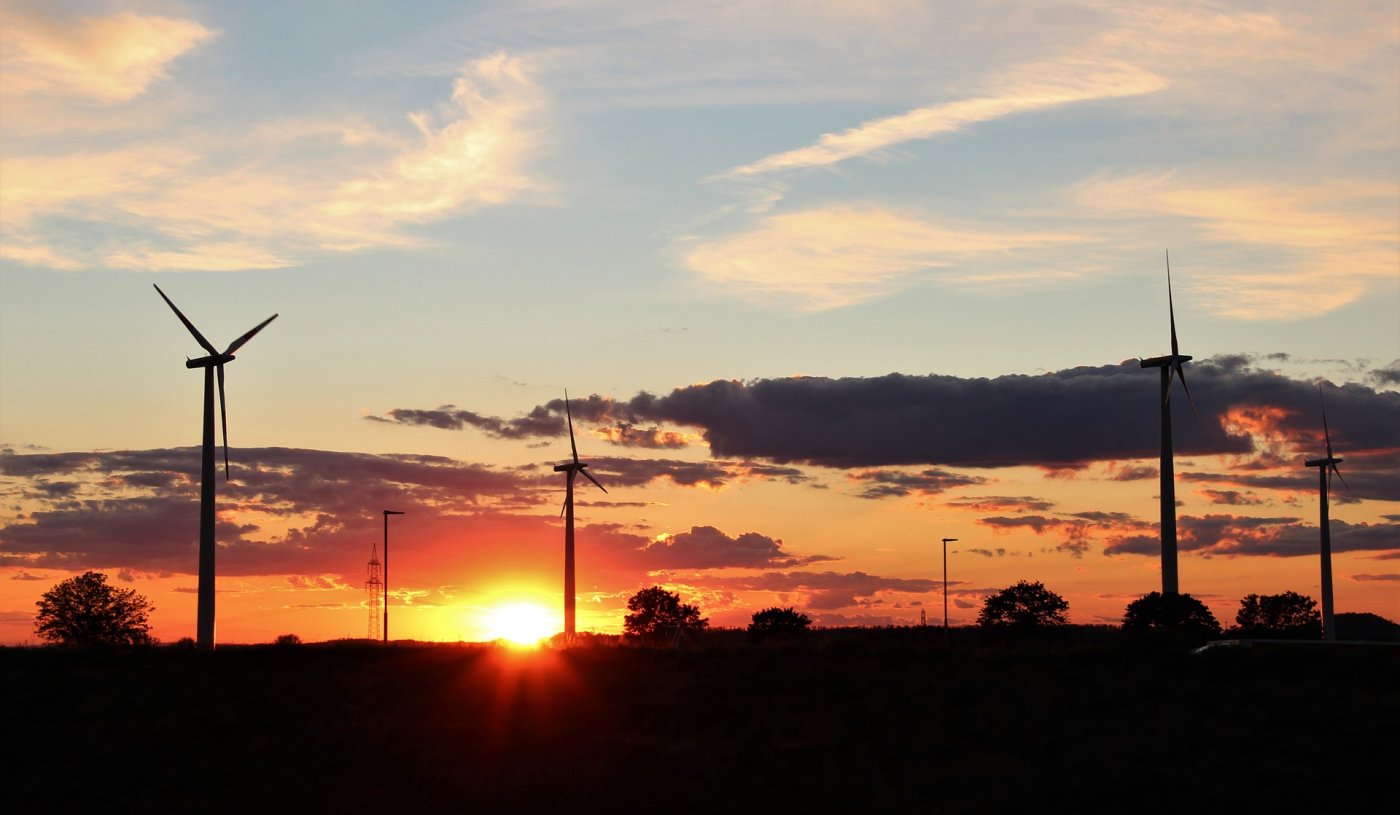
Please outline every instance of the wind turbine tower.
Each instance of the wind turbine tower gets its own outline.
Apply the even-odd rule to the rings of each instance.
[[[576,610],[574,508],[574,480],[580,472],[606,494],[606,489],[586,469],[589,464],[580,462],[573,431],[567,390],[565,396],[566,417],[573,461],[554,466],[554,472],[566,472],[566,497],[560,513],[565,516],[564,600],[564,632],[566,641],[572,641],[576,633]]]
[[[224,394],[224,366],[235,359],[234,353],[279,315],[274,314],[232,342],[223,352],[219,352],[180,311],[159,287],[154,287],[202,348],[208,352],[208,356],[186,360],[186,368],[204,368],[204,392],[201,485],[201,499],[197,603],[197,647],[202,650],[211,650],[214,645],[215,617],[215,484],[214,381],[217,376],[219,408],[223,431],[225,474],[229,478],[226,405]]]
[[[1172,378],[1179,378],[1193,411],[1195,407],[1185,378],[1183,364],[1193,357],[1180,354],[1174,319],[1174,308],[1172,303],[1169,254],[1167,258],[1167,282],[1168,288],[1171,354],[1142,360],[1139,365],[1144,368],[1160,368],[1161,394],[1160,407],[1160,514],[1162,595],[1178,594],[1177,539],[1172,427],[1170,405]]]
[[[1305,467],[1317,467],[1319,471],[1320,515],[1320,537],[1322,612],[1323,638],[1328,641],[1336,641],[1331,554],[1329,509],[1328,498],[1331,474],[1335,473],[1345,486],[1337,466],[1343,459],[1334,456],[1323,402],[1322,413],[1327,456],[1323,458],[1305,460]],[[1322,399],[1321,387],[1319,383],[1320,403]]]

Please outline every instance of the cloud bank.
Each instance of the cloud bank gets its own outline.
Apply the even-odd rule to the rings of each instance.
[[[892,374],[867,378],[798,377],[747,381],[721,380],[678,388],[663,396],[643,392],[625,401],[596,396],[573,401],[574,419],[603,426],[618,423],[696,428],[713,455],[847,468],[913,465],[1081,467],[1096,462],[1151,458],[1158,454],[1158,377],[1132,360],[1116,365],[1073,368],[1040,375],[1009,375],[992,378]],[[1224,356],[1188,365],[1188,378],[1200,412],[1199,425],[1178,393],[1172,404],[1178,455],[1210,454],[1257,458],[1301,457],[1320,448],[1321,422],[1316,385],[1253,367],[1245,356]],[[1324,388],[1335,445],[1363,465],[1365,451],[1400,451],[1400,394],[1349,384]],[[505,438],[549,438],[561,434],[562,399],[532,408],[521,418],[444,423],[435,412],[395,410],[379,420],[401,424],[460,428],[470,425]],[[1391,486],[1400,469],[1393,460],[1374,463]]]

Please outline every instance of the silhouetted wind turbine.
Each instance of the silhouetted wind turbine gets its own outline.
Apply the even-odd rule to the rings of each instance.
[[[1344,460],[1334,456],[1330,440],[1320,382],[1319,397],[1321,405],[1327,456],[1323,458],[1305,460],[1305,467],[1319,467],[1321,559],[1322,624],[1324,640],[1336,641],[1336,634],[1334,612],[1328,496],[1330,487],[1330,479],[1333,472],[1345,484],[1336,465]]]
[[[572,455],[572,461],[554,467],[554,472],[566,472],[566,497],[560,514],[566,517],[565,531],[564,596],[564,633],[566,641],[571,641],[576,634],[575,587],[574,500],[574,479],[580,472],[606,494],[606,489],[586,469],[589,464],[580,462],[573,431],[567,390],[565,396],[566,415]]]
[[[215,495],[214,379],[217,374],[219,406],[223,432],[226,481],[229,477],[226,406],[224,396],[224,365],[233,360],[235,352],[279,315],[275,314],[232,342],[223,352],[219,352],[180,311],[157,285],[156,290],[209,356],[186,360],[186,368],[205,368],[201,484],[201,500],[197,607],[197,644],[200,649],[212,649],[214,643],[215,609]]]
[[[1173,377],[1179,377],[1194,414],[1196,410],[1186,382],[1183,363],[1191,360],[1192,356],[1180,354],[1174,318],[1174,307],[1172,302],[1169,257],[1167,253],[1167,280],[1168,288],[1171,354],[1139,361],[1143,368],[1157,367],[1161,369],[1160,433],[1161,438],[1160,461],[1160,512],[1162,595],[1178,594],[1177,540],[1170,398]]]

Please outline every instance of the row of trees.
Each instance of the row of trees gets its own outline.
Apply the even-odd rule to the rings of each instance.
[[[657,585],[639,591],[629,599],[627,605],[629,612],[624,619],[624,635],[630,639],[655,644],[673,644],[693,638],[708,627],[708,618],[702,618],[696,606],[681,603],[678,595]],[[770,607],[754,613],[747,632],[759,639],[778,639],[800,635],[811,627],[811,618],[793,608]]]
[[[1314,638],[1320,635],[1321,620],[1314,599],[1291,591],[1273,595],[1251,594],[1242,599],[1235,618],[1236,628],[1233,632],[1242,637],[1281,637]],[[987,597],[977,619],[978,626],[1026,629],[1068,624],[1068,602],[1039,582],[1020,581]],[[1122,621],[1123,631],[1131,633],[1168,630],[1199,638],[1219,636],[1223,629],[1208,607],[1198,599],[1188,594],[1165,595],[1153,591],[1126,606]]]
[[[1022,581],[987,596],[976,620],[979,627],[1020,631],[1068,625],[1068,602],[1040,582]],[[1320,633],[1320,616],[1314,599],[1288,590],[1276,595],[1251,594],[1242,599],[1232,633],[1242,637],[1273,637],[1316,638]],[[1221,635],[1223,629],[1207,605],[1189,594],[1164,595],[1156,591],[1130,602],[1123,613],[1122,628],[1126,633],[1173,632],[1191,639],[1207,639]],[[642,590],[629,599],[624,629],[628,638],[655,643],[674,643],[692,637],[709,625],[695,606],[680,603],[679,596],[658,586]],[[747,631],[759,638],[775,638],[800,634],[810,628],[811,618],[793,609],[773,607],[754,613]]]
[[[45,640],[70,644],[150,644],[149,614],[155,608],[134,590],[117,588],[107,584],[105,575],[91,571],[58,583],[37,602],[36,635]],[[639,591],[628,600],[624,628],[626,638],[652,644],[674,644],[694,638],[710,624],[695,605],[681,603],[679,596],[657,585]],[[1022,581],[987,596],[976,622],[981,627],[1021,631],[1067,625],[1068,602],[1039,582]],[[1274,595],[1251,594],[1243,598],[1236,616],[1237,634],[1243,637],[1318,637],[1321,621],[1314,599],[1289,591]],[[1124,611],[1122,630],[1132,633],[1168,630],[1193,638],[1206,639],[1221,635],[1221,626],[1203,602],[1188,594],[1163,595],[1155,591],[1130,603]],[[761,640],[797,636],[811,628],[811,618],[792,608],[769,607],[753,614],[748,632]]]

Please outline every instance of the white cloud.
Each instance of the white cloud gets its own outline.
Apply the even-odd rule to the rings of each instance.
[[[921,216],[875,207],[841,206],[770,216],[749,231],[694,247],[687,255],[684,263],[700,277],[732,294],[813,311],[846,306],[883,297],[909,285],[918,272],[1016,252],[1023,249],[1083,241],[1075,234],[997,231],[957,224],[936,222]]]
[[[1047,109],[1077,102],[1145,94],[1161,89],[1165,83],[1160,77],[1123,62],[1074,59],[1022,66],[998,80],[1000,92],[922,108],[866,122],[843,132],[823,134],[813,145],[773,155],[730,170],[726,175],[741,177],[773,172],[830,165],[855,157],[867,155],[905,142],[958,131],[978,123],[1024,112]]]
[[[1231,268],[1215,273],[1203,272],[1197,286],[1205,296],[1204,306],[1223,316],[1245,319],[1291,319],[1317,315],[1358,300],[1379,285],[1393,282],[1400,265],[1400,230],[1397,226],[1395,188],[1385,183],[1338,182],[1309,186],[1257,182],[1209,183],[1183,179],[1173,172],[1094,178],[1075,190],[1075,202],[1091,215],[1116,219],[1174,218],[1184,221],[1206,240],[1217,244],[1267,248],[1285,259],[1263,271]]]
[[[400,220],[417,220],[468,207],[503,203],[537,186],[524,172],[525,159],[537,146],[540,138],[535,119],[543,103],[541,92],[529,78],[523,60],[502,53],[477,61],[455,81],[451,103],[436,117],[444,120],[439,126],[432,115],[418,112],[410,117],[422,139],[422,145],[397,157],[390,168],[369,178],[342,183],[325,211],[334,218],[374,216]]]
[[[3,183],[4,256],[22,263],[62,268],[104,265],[119,268],[179,270],[229,270],[287,266],[312,253],[416,243],[407,226],[516,200],[542,188],[526,167],[540,147],[546,98],[530,79],[528,65],[518,57],[499,54],[470,63],[455,81],[451,99],[435,111],[409,114],[413,136],[379,133],[358,122],[334,123],[321,117],[252,127],[260,149],[255,162],[241,157],[248,141],[215,134],[174,144],[153,140],[118,149],[51,155],[5,155],[0,179]],[[59,218],[138,231],[119,245],[78,247],[63,240]]]

